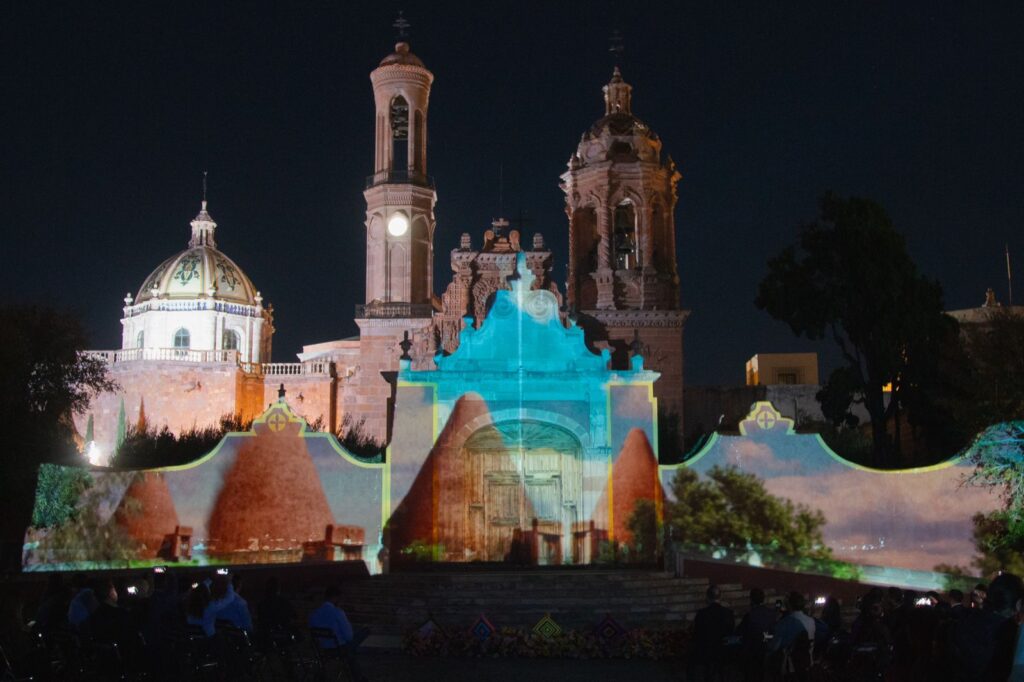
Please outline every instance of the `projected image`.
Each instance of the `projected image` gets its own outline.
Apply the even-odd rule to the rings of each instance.
[[[972,517],[998,509],[1002,502],[990,487],[963,485],[975,466],[961,457],[930,467],[897,471],[872,470],[846,461],[831,451],[818,435],[794,433],[792,420],[782,417],[769,402],[756,403],[736,436],[717,435],[686,464],[661,468],[668,499],[666,519],[679,543],[693,553],[724,560],[808,571],[855,579],[897,582],[928,589],[943,587],[945,579],[935,568],[970,565],[974,553]]]
[[[436,356],[431,368],[416,368],[404,358],[395,379],[393,426],[384,456],[364,460],[347,451],[333,435],[311,429],[283,395],[246,431],[228,434],[206,455],[186,465],[139,471],[44,467],[40,474],[35,518],[26,538],[24,564],[29,570],[91,566],[134,566],[173,561],[202,564],[362,560],[373,573],[401,564],[429,561],[550,565],[657,561],[669,551],[711,560],[930,588],[942,587],[949,567],[972,565],[977,514],[984,519],[1002,505],[990,486],[962,486],[974,465],[958,459],[923,469],[884,473],[849,463],[832,452],[817,435],[799,435],[769,402],[755,403],[736,436],[717,435],[683,464],[659,465],[658,407],[653,388],[659,378],[635,352],[626,370],[610,370],[609,351],[591,352],[578,325],[563,319],[554,293],[534,286],[533,276],[519,253],[517,277],[495,294],[481,326],[465,321],[453,352]]]

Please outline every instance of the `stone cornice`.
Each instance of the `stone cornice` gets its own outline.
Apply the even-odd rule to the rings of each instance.
[[[682,328],[691,311],[687,310],[586,310],[580,311],[580,315],[592,318],[604,324],[615,327],[653,327]]]

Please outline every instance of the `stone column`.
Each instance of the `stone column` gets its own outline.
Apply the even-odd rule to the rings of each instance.
[[[597,300],[596,304],[598,309],[614,309],[614,274],[611,261],[611,223],[610,209],[602,205],[597,211],[597,226],[599,238],[597,272],[593,274],[597,288]]]

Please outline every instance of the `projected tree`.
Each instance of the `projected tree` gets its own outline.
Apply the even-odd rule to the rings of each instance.
[[[872,439],[872,464],[883,466],[899,465],[901,411],[912,403],[920,416],[937,409],[930,395],[944,375],[940,370],[943,349],[956,339],[957,323],[943,313],[941,285],[920,274],[907,251],[904,237],[896,230],[882,207],[866,199],[840,197],[829,192],[821,199],[819,219],[801,229],[798,240],[768,262],[768,272],[760,284],[755,305],[789,325],[795,334],[814,340],[830,338],[840,349],[844,364],[832,372],[818,396],[825,416],[837,425],[855,426],[858,420],[849,410],[853,404],[862,404],[870,416]]]
[[[968,481],[973,484],[990,486],[1001,489],[1004,505],[1004,509],[988,514],[977,514],[974,518],[974,542],[979,554],[974,563],[986,575],[1004,571],[1018,572],[1024,570],[1024,482],[1024,421],[1014,421],[991,426],[978,436],[967,453],[978,466]]]
[[[754,552],[776,554],[800,559],[831,560],[831,551],[824,543],[822,532],[826,520],[821,512],[772,495],[764,488],[764,482],[755,475],[743,472],[737,468],[714,466],[703,481],[693,469],[683,468],[678,471],[671,485],[674,501],[666,502],[665,521],[671,527],[673,540],[684,545],[701,545],[725,551],[735,558],[744,559]]]

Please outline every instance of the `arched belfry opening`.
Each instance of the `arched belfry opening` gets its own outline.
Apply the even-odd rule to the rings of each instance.
[[[390,170],[399,174],[407,173],[410,167],[409,158],[409,104],[401,94],[392,99],[389,111],[389,118],[391,134],[391,149]]]
[[[625,200],[614,208],[613,224],[614,266],[615,270],[627,270],[637,267],[636,210],[631,200]]]

